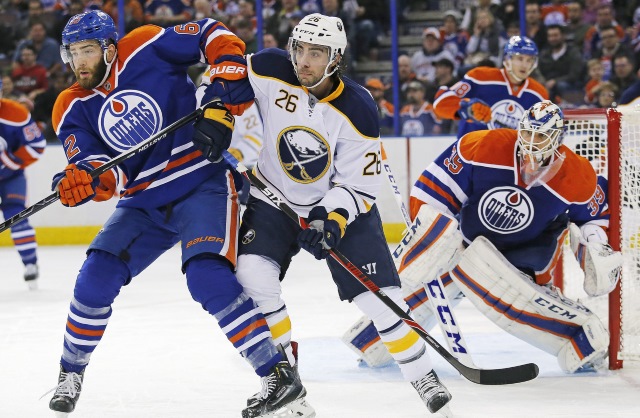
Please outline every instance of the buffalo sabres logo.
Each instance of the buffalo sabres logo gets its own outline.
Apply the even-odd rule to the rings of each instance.
[[[529,197],[520,190],[514,187],[504,186],[506,187],[498,187],[485,192],[478,206],[478,215],[480,220],[485,227],[492,231],[504,234],[519,232],[531,224],[534,214],[533,205]]]
[[[324,175],[328,169],[331,163],[331,158],[329,152],[329,146],[325,139],[318,133],[311,129],[304,127],[297,126],[287,128],[279,134],[277,142],[277,149],[281,165],[288,176],[293,180],[300,183],[311,183],[316,181]]]
[[[510,100],[503,100],[496,103],[491,107],[492,117],[488,125],[490,129],[506,128],[517,129],[520,121],[526,110],[517,102]]]
[[[256,235],[255,231],[252,229],[251,229],[247,231],[242,238],[241,242],[245,245],[250,243],[251,242],[252,242]]]
[[[123,152],[135,146],[158,132],[162,126],[163,120],[159,105],[152,97],[140,91],[132,90],[123,90],[107,98],[100,111],[99,118],[99,127],[101,136],[109,146],[119,152]]]

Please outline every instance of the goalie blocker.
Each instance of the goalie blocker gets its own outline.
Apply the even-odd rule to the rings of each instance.
[[[436,279],[438,275],[448,298],[454,308],[463,297],[457,286],[450,278],[448,272],[456,263],[462,248],[462,236],[458,230],[458,224],[456,220],[441,213],[428,205],[423,205],[413,223],[392,255],[401,280],[404,299],[411,309],[411,316],[426,330],[431,330],[438,321],[428,300],[431,296],[437,303],[441,296],[440,285]],[[353,350],[370,367],[382,367],[394,361],[370,321],[366,317],[362,317],[342,336],[343,342]],[[461,337],[454,332],[449,336],[454,353],[466,353],[467,350]],[[446,308],[438,312],[444,322],[449,321],[456,325],[452,315]]]
[[[597,367],[606,356],[609,342],[609,336],[600,319],[587,308],[578,302],[565,298],[558,290],[535,284],[531,278],[514,267],[507,260],[486,238],[480,236],[464,251],[457,266],[451,271],[451,276],[465,295],[482,313],[507,332],[550,354],[555,355],[563,371],[572,373],[582,368]]]

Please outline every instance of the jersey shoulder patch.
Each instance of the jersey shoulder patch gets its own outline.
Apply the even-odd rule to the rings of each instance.
[[[52,115],[52,123],[54,132],[58,132],[58,128],[64,114],[68,109],[72,102],[77,99],[80,99],[97,94],[93,91],[84,89],[76,82],[70,87],[61,92],[58,96],[54,104]]]
[[[488,67],[476,67],[467,72],[464,78],[468,78],[477,83],[498,82],[505,82],[505,79],[500,69],[496,68]]]
[[[517,136],[517,131],[510,129],[496,129],[488,130],[472,131],[465,135],[459,140],[458,147],[458,151],[460,156],[463,160],[471,163],[512,168],[514,164],[514,153]]]
[[[286,51],[276,48],[268,48],[250,56],[252,71],[258,76],[276,79],[295,86],[301,86],[295,74],[292,63],[289,59]]]
[[[153,25],[144,25],[133,30],[119,41],[117,46],[118,52],[118,57],[119,61],[126,61],[126,59],[143,45],[157,35],[163,30],[161,27]]]
[[[596,188],[597,180],[597,176],[590,162],[585,158],[576,154],[563,144],[558,151],[566,156],[562,164],[562,167],[558,174],[551,179],[548,184],[565,199],[570,202],[575,202],[579,203],[587,202],[593,195]]]
[[[358,132],[367,137],[372,138],[379,138],[379,122],[377,106],[370,94],[366,89],[354,81],[342,76],[344,87],[342,92],[337,97],[330,101],[330,104],[347,118]]]
[[[15,101],[8,99],[0,99],[0,122],[2,122],[14,125],[21,124],[19,125],[25,124],[28,122],[30,115],[28,109],[21,104]]]

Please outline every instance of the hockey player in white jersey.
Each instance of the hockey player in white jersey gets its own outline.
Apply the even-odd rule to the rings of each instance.
[[[376,105],[368,91],[356,83],[341,76],[340,66],[347,44],[343,23],[339,18],[312,14],[302,19],[293,30],[289,43],[289,52],[277,49],[268,49],[247,57],[249,78],[264,125],[264,142],[254,172],[277,196],[308,221],[311,227],[303,231],[256,189],[252,189],[241,227],[237,276],[246,291],[258,304],[266,318],[275,342],[284,345],[292,364],[296,363],[291,342],[291,323],[282,297],[280,284],[294,255],[302,248],[310,252],[318,259],[327,259],[327,248],[336,248],[356,265],[363,266],[370,278],[405,311],[409,310],[402,297],[400,282],[384,237],[379,213],[375,201],[381,183],[381,152]],[[441,410],[452,397],[435,373],[423,339],[330,257],[327,262],[341,299],[351,301],[373,321],[381,339],[399,365],[406,380],[411,382],[430,412]],[[260,395],[250,399],[249,409],[259,407]]]

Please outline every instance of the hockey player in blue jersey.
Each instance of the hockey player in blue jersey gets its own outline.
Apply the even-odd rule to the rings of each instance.
[[[504,47],[503,54],[503,68],[477,67],[471,70],[457,83],[450,87],[442,86],[438,92],[433,106],[436,115],[441,119],[459,120],[458,138],[469,132],[478,130],[504,128],[516,129],[520,120],[526,109],[538,102],[548,99],[548,94],[544,86],[530,76],[537,66],[538,56],[538,49],[534,41],[526,37],[512,36]]]
[[[237,272],[238,280],[263,311],[275,342],[284,345],[292,365],[297,361],[291,342],[291,322],[281,294],[280,279],[284,278],[292,258],[302,247],[319,259],[327,258],[326,248],[336,248],[358,266],[362,266],[374,282],[405,311],[409,309],[402,297],[399,280],[383,232],[379,213],[375,202],[381,183],[381,152],[377,107],[369,92],[353,81],[341,76],[340,65],[347,46],[347,39],[341,19],[313,13],[303,18],[293,30],[289,43],[289,52],[277,49],[268,49],[247,57],[248,75],[264,125],[263,146],[253,171],[278,197],[309,222],[311,227],[302,231],[258,190],[252,188],[240,231],[241,239]],[[434,371],[425,343],[419,336],[333,259],[328,258],[327,263],[341,299],[351,301],[371,319],[401,370],[405,379],[411,383],[431,413],[444,408],[452,397]],[[259,407],[260,401],[253,397],[249,402],[249,409]],[[199,143],[206,150],[206,143]]]
[[[27,194],[27,186],[24,169],[38,160],[45,148],[46,142],[40,130],[28,111],[24,106],[12,100],[2,98],[2,81],[0,78],[0,208],[5,219],[8,219],[25,209]],[[37,288],[38,269],[37,262],[37,247],[35,231],[27,219],[11,227],[11,235],[15,246],[25,267],[24,278],[29,288],[33,290]]]
[[[219,76],[245,74],[245,69],[232,61],[243,54],[245,45],[222,24],[212,19],[186,23],[165,29],[151,25],[141,27],[119,40],[113,20],[101,11],[90,11],[72,17],[63,30],[61,54],[76,75],[77,83],[61,93],[53,107],[53,127],[64,147],[69,165],[53,178],[52,187],[59,192],[61,204],[69,207],[112,198],[119,183],[125,183],[117,208],[90,245],[76,281],[66,326],[58,385],[48,407],[64,415],[73,411],[81,392],[85,367],[102,337],[112,312],[111,306],[120,290],[164,252],[181,241],[182,268],[192,298],[215,318],[227,337],[261,377],[278,390],[269,394],[269,404],[259,413],[267,413],[294,402],[304,402],[305,390],[288,363],[274,345],[265,319],[250,297],[244,292],[233,273],[237,250],[238,206],[236,188],[238,180],[226,162],[210,163],[193,145],[192,140],[205,137],[217,146],[207,156],[219,161],[221,150],[228,147],[233,129],[233,117],[221,103],[213,103],[194,124],[179,128],[143,153],[137,154],[98,178],[91,178],[89,172],[95,167],[129,149],[196,108],[195,87],[187,77],[187,68],[200,61],[212,64],[218,77],[210,87],[211,96],[225,96],[234,82]],[[253,102],[251,89],[245,97],[236,96],[236,110]]]

